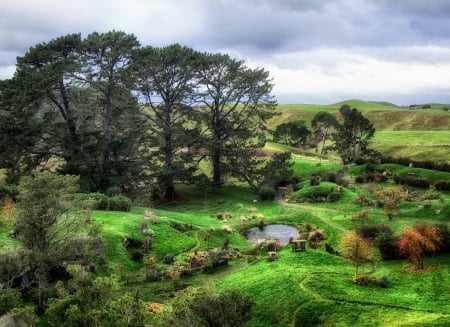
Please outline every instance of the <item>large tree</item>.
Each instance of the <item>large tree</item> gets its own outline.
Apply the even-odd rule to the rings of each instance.
[[[146,136],[145,131],[147,127],[143,118],[140,114],[140,109],[136,100],[132,93],[133,78],[129,68],[133,52],[141,46],[134,35],[118,31],[112,31],[105,33],[91,33],[83,42],[82,54],[80,58],[81,64],[81,69],[78,79],[95,94],[94,105],[96,109],[94,116],[88,118],[92,129],[100,132],[96,145],[97,153],[90,160],[93,164],[92,178],[97,189],[105,191],[112,186],[119,186],[126,188],[133,186],[136,182],[136,178],[142,171],[140,152]]]
[[[80,262],[87,264],[101,258],[102,248],[102,241],[89,234],[90,217],[84,210],[80,210],[76,205],[76,193],[78,189],[78,177],[72,176],[64,176],[48,173],[40,173],[33,176],[22,177],[19,184],[19,192],[15,213],[15,229],[22,244],[29,252],[29,265],[31,276],[37,285],[39,308],[44,309],[44,295],[50,272],[54,268],[61,267],[68,262]]]
[[[127,69],[131,53],[139,44],[134,36],[118,32],[111,32],[103,34],[94,33],[82,40],[79,34],[70,34],[33,47],[23,56],[17,58],[17,70],[13,79],[2,83],[0,87],[0,132],[10,137],[0,143],[0,151],[5,154],[2,164],[16,174],[29,171],[38,165],[47,162],[50,157],[57,158],[61,172],[80,175],[83,189],[104,191],[113,186],[126,187],[141,170],[137,153],[144,133],[139,133],[143,128],[143,121],[138,113],[139,109],[131,91]]]
[[[135,80],[135,89],[138,97],[145,106],[144,114],[150,123],[149,132],[152,139],[151,145],[150,164],[151,175],[157,179],[162,192],[166,198],[173,198],[175,194],[175,184],[177,180],[185,181],[191,178],[195,167],[193,157],[189,152],[190,148],[198,143],[198,124],[195,120],[193,107],[196,103],[197,89],[197,81],[196,77],[200,57],[199,53],[190,48],[175,44],[162,48],[146,47],[136,51],[132,67]]]
[[[349,110],[340,110],[344,118],[342,125],[338,126],[336,133],[333,134],[334,148],[338,153],[341,158],[344,165],[351,163],[360,158],[366,156],[371,155],[375,152],[369,148],[370,140],[373,137],[375,130],[371,121],[363,116],[356,108]]]
[[[326,149],[325,145],[331,134],[331,132],[339,126],[337,119],[331,114],[327,112],[320,111],[312,118],[311,125],[314,131],[316,138],[322,143],[320,151],[321,154],[325,153]]]
[[[243,61],[237,60],[223,54],[205,54],[199,74],[199,91],[201,98],[201,105],[199,109],[202,121],[205,127],[203,131],[203,145],[208,151],[208,155],[211,161],[212,169],[212,177],[214,185],[222,185],[225,174],[231,174],[237,176],[241,175],[242,164],[250,164],[243,159],[251,156],[252,152],[264,145],[265,141],[265,120],[273,116],[276,103],[271,93],[273,85],[268,72],[259,68],[252,69],[247,67]]]
[[[281,124],[277,126],[275,132],[274,130],[273,137],[275,142],[279,142],[291,146],[296,147],[305,146],[311,134],[311,132],[307,127],[304,121],[298,120],[299,121],[294,121]]]
[[[2,82],[1,89],[0,110],[2,111],[0,127],[2,134],[10,136],[1,142],[2,152],[5,158],[13,157],[16,159],[5,163],[7,168],[16,173],[30,169],[56,155],[61,157],[67,162],[81,155],[80,137],[77,122],[78,111],[77,109],[78,103],[73,91],[74,86],[73,75],[78,69],[76,61],[81,42],[80,36],[76,34],[70,34],[33,47],[23,56],[17,58],[17,69],[13,80]]]

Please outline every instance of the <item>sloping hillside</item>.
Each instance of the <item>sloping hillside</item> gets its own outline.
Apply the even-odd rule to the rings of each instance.
[[[317,112],[322,111],[330,112],[340,119],[339,109],[342,105],[347,104],[352,108],[356,108],[374,123],[375,128],[379,131],[405,131],[409,130],[424,131],[438,131],[450,129],[450,111],[444,111],[442,108],[446,105],[433,105],[428,109],[421,109],[421,106],[417,106],[413,109],[397,106],[393,104],[381,102],[375,102],[352,99],[328,105],[301,104],[279,105],[277,110],[278,115],[268,121],[269,128],[273,130],[278,125],[285,122],[296,120],[304,120],[308,125]]]

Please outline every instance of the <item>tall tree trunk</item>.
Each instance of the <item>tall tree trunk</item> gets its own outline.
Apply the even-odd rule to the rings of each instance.
[[[213,172],[213,182],[215,186],[220,186],[222,183],[221,161],[221,151],[220,147],[214,147],[213,150],[212,158]]]

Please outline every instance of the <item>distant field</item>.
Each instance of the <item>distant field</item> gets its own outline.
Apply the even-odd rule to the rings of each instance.
[[[450,130],[450,112],[442,110],[445,105],[437,104],[431,104],[431,108],[422,110],[420,105],[413,110],[387,103],[374,102],[358,100],[349,100],[334,104],[326,105],[304,104],[297,104],[279,105],[277,111],[280,114],[268,121],[269,128],[274,129],[281,123],[294,120],[304,120],[308,125],[317,112],[322,111],[330,112],[340,119],[339,109],[342,105],[347,104],[352,108],[356,108],[372,121],[377,130],[426,130]]]
[[[399,157],[410,157],[411,159],[422,160],[429,160],[450,161],[450,130],[445,131],[377,131],[373,139],[373,148],[379,151],[386,156]]]
[[[399,157],[408,157],[415,160],[450,161],[450,111],[442,110],[450,105],[438,104],[430,104],[430,108],[422,109],[423,105],[419,105],[412,109],[385,102],[375,102],[359,100],[349,100],[329,105],[296,104],[279,105],[277,110],[278,114],[267,123],[270,130],[275,130],[278,125],[289,121],[302,120],[308,125],[316,114],[320,111],[328,112],[336,116],[338,120],[342,119],[339,110],[344,104],[348,104],[351,108],[356,108],[375,125],[376,131],[373,139],[374,143],[372,147],[386,156]],[[309,155],[306,150],[293,150],[294,154]]]

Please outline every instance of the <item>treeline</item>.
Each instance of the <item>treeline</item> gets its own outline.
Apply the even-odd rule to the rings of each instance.
[[[21,177],[36,169],[48,169],[50,164],[60,173],[80,176],[81,189],[86,192],[106,192],[112,188],[120,188],[125,194],[142,185],[151,185],[155,194],[166,197],[174,197],[176,182],[220,185],[230,176],[247,182],[254,189],[268,183],[264,160],[255,156],[256,151],[265,144],[265,121],[274,114],[276,102],[271,93],[273,85],[268,72],[263,69],[247,67],[244,62],[220,53],[204,53],[176,44],[163,47],[142,46],[134,35],[116,31],[104,33],[93,33],[84,38],[79,34],[70,34],[31,47],[27,53],[17,59],[16,71],[12,79],[0,81],[0,132],[3,137],[0,142],[0,167],[7,169],[8,181],[17,182]],[[198,167],[204,161],[211,171],[203,174]]]

